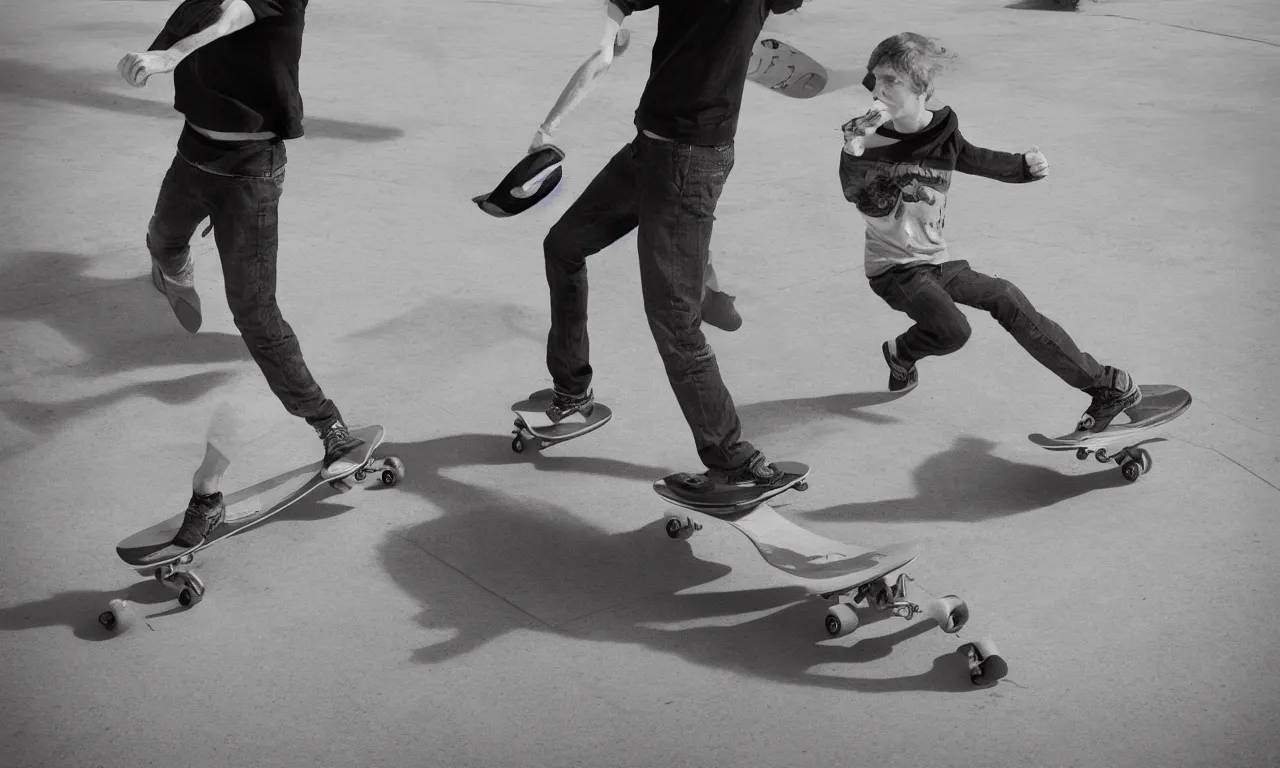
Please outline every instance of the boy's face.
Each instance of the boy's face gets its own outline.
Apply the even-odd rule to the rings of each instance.
[[[872,72],[876,82],[872,97],[884,103],[888,109],[891,117],[916,113],[922,109],[927,98],[922,94],[916,94],[912,89],[907,77],[886,65],[879,65]]]

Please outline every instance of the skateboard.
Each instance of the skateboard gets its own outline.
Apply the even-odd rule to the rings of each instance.
[[[1139,385],[1143,397],[1138,404],[1124,412],[1129,418],[1128,422],[1118,423],[1114,422],[1101,432],[1075,431],[1055,438],[1039,433],[1032,433],[1027,437],[1031,442],[1051,451],[1075,451],[1078,459],[1085,460],[1092,452],[1099,463],[1113,461],[1118,464],[1126,480],[1133,483],[1152,468],[1153,462],[1150,454],[1137,443],[1128,443],[1115,453],[1109,453],[1107,448],[1118,443],[1125,443],[1135,436],[1146,433],[1166,424],[1182,415],[1191,405],[1192,397],[1185,389],[1172,385]]]
[[[376,425],[350,431],[353,436],[365,442],[356,458],[360,463],[352,470],[327,479],[321,475],[322,462],[316,462],[287,472],[225,496],[226,518],[200,545],[190,550],[172,546],[172,541],[183,521],[182,513],[133,534],[117,544],[116,551],[122,561],[138,570],[150,571],[161,584],[179,591],[179,603],[187,608],[203,599],[207,589],[199,576],[189,568],[197,553],[226,538],[237,535],[269,519],[326,484],[337,486],[337,482],[353,475],[356,482],[363,482],[367,477],[376,476],[387,486],[396,485],[404,476],[404,463],[395,456],[375,457],[374,452],[384,439],[385,429]],[[133,618],[119,601],[112,601],[107,610],[98,617],[100,622],[106,629],[127,628]]]
[[[747,79],[788,96],[801,99],[814,97],[821,93],[827,84],[828,76],[826,69],[816,61],[787,43],[771,38],[757,40],[751,54]]]
[[[529,445],[539,450],[570,440],[593,431],[605,425],[612,417],[612,410],[599,402],[595,402],[591,415],[584,420],[580,418],[565,422],[553,423],[544,412],[551,406],[553,393],[551,389],[544,389],[530,395],[528,399],[512,404],[511,409],[516,415],[514,436],[511,450],[521,454]]]
[[[945,633],[955,634],[969,621],[968,605],[955,594],[917,601],[908,598],[907,585],[913,579],[903,571],[891,583],[888,577],[916,560],[920,550],[911,543],[899,543],[871,549],[820,536],[789,521],[761,499],[749,501],[739,498],[752,490],[748,487],[735,487],[739,501],[720,504],[690,501],[691,495],[680,486],[691,476],[681,472],[653,483],[656,493],[669,503],[723,520],[748,538],[768,565],[801,580],[807,592],[830,602],[824,624],[830,637],[846,637],[861,625],[855,607],[860,602],[880,613],[888,612],[909,621],[920,614],[936,622]],[[1007,674],[1007,667],[990,638],[960,646],[957,652],[966,658],[972,683],[994,682]],[[775,463],[786,474],[777,491],[766,491],[769,499],[789,489],[805,490],[808,466],[794,462]],[[663,529],[672,539],[687,539],[703,526],[685,514],[667,513]],[[730,496],[729,487],[712,484],[718,499]]]

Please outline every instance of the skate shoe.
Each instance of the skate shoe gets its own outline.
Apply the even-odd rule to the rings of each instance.
[[[183,522],[171,544],[184,550],[193,549],[201,545],[215,528],[224,520],[226,509],[221,491],[208,495],[198,495],[193,492],[185,513]]]
[[[545,412],[548,418],[555,424],[566,422],[572,423],[585,422],[590,416],[594,409],[594,399],[593,390],[588,390],[584,395],[569,395],[553,389],[552,403]]]
[[[1092,396],[1092,401],[1078,422],[1076,431],[1100,432],[1106,429],[1118,414],[1138,404],[1142,397],[1138,384],[1124,371],[1108,366],[1104,366],[1104,375],[1111,385],[1086,388],[1082,391]]]
[[[888,386],[889,392],[908,392],[916,387],[918,383],[918,372],[915,364],[905,364],[891,352],[890,342],[884,342],[882,346],[882,352],[890,370],[890,376]]]
[[[327,424],[314,427],[322,440],[325,451],[323,462],[322,477],[327,479],[353,472],[359,464],[351,456],[364,442],[353,436],[339,418]]]
[[[742,324],[742,319],[734,306],[735,297],[722,292],[708,289],[703,297],[701,311],[703,321],[715,327],[728,332],[736,331]]]
[[[785,474],[771,463],[767,463],[764,454],[757,450],[744,465],[732,470],[709,469],[703,474],[710,480],[718,484],[744,486],[755,485],[768,485],[776,482]]]

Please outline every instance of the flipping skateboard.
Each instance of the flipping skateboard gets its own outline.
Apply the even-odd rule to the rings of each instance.
[[[577,415],[568,420],[556,424],[545,414],[552,401],[552,389],[546,389],[533,393],[528,399],[512,404],[511,409],[516,415],[514,436],[511,450],[521,454],[529,445],[539,450],[570,440],[593,431],[605,425],[613,416],[611,409],[598,402],[594,403],[590,416],[584,419]]]
[[[338,482],[352,476],[358,484],[371,476],[377,476],[385,486],[394,485],[404,477],[404,462],[393,456],[375,457],[374,452],[384,439],[385,429],[377,425],[351,430],[352,436],[365,441],[358,454],[352,458],[359,463],[349,471],[326,479],[321,473],[322,463],[318,462],[295,469],[225,496],[226,519],[194,550],[173,546],[172,541],[183,521],[184,514],[179,514],[125,538],[117,544],[116,551],[122,561],[138,570],[150,571],[161,584],[179,591],[179,603],[185,607],[198,603],[206,594],[206,587],[198,575],[189,568],[196,553],[226,538],[237,535],[271,518],[326,484],[339,488]],[[134,618],[124,601],[113,600],[106,611],[99,616],[100,622],[106,629],[127,628]]]
[[[693,486],[709,486],[690,492],[690,477],[702,477],[680,472],[653,483],[656,493],[669,503],[721,519],[749,538],[767,564],[802,581],[807,592],[830,602],[825,619],[825,630],[834,638],[854,633],[860,623],[855,607],[858,603],[909,620],[920,614],[936,622],[945,633],[954,634],[966,624],[969,614],[966,602],[954,595],[915,601],[907,596],[907,584],[913,580],[904,571],[891,583],[888,577],[913,562],[920,555],[917,547],[906,542],[870,549],[816,535],[786,519],[760,498],[772,498],[790,489],[805,490],[809,467],[795,462],[776,462],[785,477],[773,486],[728,486],[696,481]],[[961,645],[958,652],[966,658],[971,680],[976,684],[998,681],[1008,670],[991,639]],[[664,520],[667,536],[685,540],[703,527],[687,515],[669,513]]]
[[[1142,398],[1137,405],[1125,411],[1130,420],[1122,423],[1113,422],[1101,432],[1076,431],[1054,438],[1038,433],[1028,435],[1030,442],[1052,451],[1075,451],[1077,458],[1084,461],[1092,452],[1099,463],[1113,461],[1118,464],[1126,480],[1133,482],[1152,468],[1153,462],[1149,453],[1137,443],[1128,442],[1133,438],[1165,425],[1183,414],[1191,405],[1192,397],[1187,391],[1172,385],[1140,385]],[[1125,444],[1118,452],[1109,453],[1107,448],[1116,444]]]
[[[775,39],[766,38],[757,41],[750,56],[747,79],[788,96],[802,99],[814,97],[823,91],[828,81],[827,70],[815,60],[788,44]]]

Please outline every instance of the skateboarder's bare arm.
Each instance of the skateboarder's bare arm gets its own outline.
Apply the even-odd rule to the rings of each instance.
[[[620,30],[626,14],[610,0],[605,0],[606,17],[604,30],[599,45],[575,72],[537,132],[529,148],[530,153],[549,141],[562,119],[581,103],[595,84],[608,70],[614,58],[616,45],[620,48],[625,48],[626,43],[619,38]]]
[[[219,10],[208,9],[204,18],[194,17],[186,22],[202,28],[175,41],[166,48],[137,53],[128,53],[118,63],[117,70],[125,80],[136,87],[143,87],[150,76],[172,71],[184,59],[199,48],[246,27],[255,21],[254,11],[242,0],[222,0]],[[178,13],[192,13],[180,7],[166,27],[166,32],[177,22],[182,23],[176,17]],[[205,20],[211,18],[213,22],[205,25]],[[166,35],[162,33],[158,41],[165,39]]]

